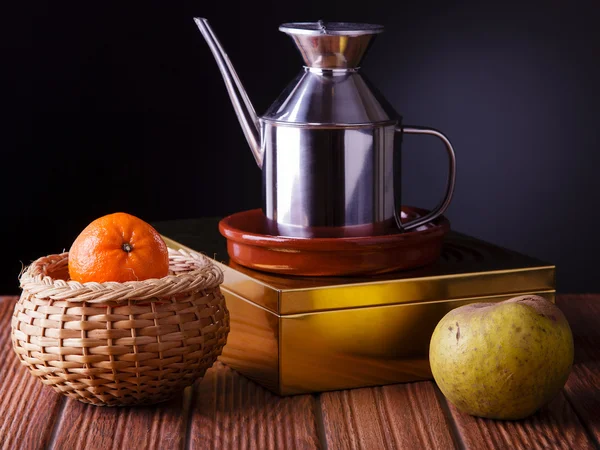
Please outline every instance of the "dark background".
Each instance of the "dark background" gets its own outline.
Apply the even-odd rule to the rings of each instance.
[[[1,293],[17,293],[20,266],[38,257],[68,249],[73,239],[92,220],[109,212],[127,211],[150,222],[227,214],[260,206],[261,177],[237,122],[216,65],[192,17],[207,16],[235,66],[260,115],[301,69],[301,59],[289,37],[277,30],[284,21],[359,21],[383,24],[387,31],[378,37],[363,64],[363,71],[404,117],[404,123],[431,126],[444,131],[455,145],[458,160],[457,191],[447,214],[455,229],[557,264],[559,292],[600,292],[597,270],[600,247],[598,232],[600,189],[600,131],[598,105],[600,98],[600,16],[598,2],[484,2],[474,1],[392,2],[372,1],[351,3],[347,1],[257,2],[206,1],[184,2],[29,2],[4,15],[2,174],[0,179],[3,247],[0,270]],[[434,206],[443,189],[446,164],[439,143],[429,138],[406,137],[403,149],[403,198],[406,203],[426,207]]]

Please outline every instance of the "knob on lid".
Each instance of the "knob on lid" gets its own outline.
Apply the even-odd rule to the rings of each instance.
[[[376,24],[319,21],[317,22],[307,22],[285,23],[280,26],[279,30],[291,36],[299,49],[307,66],[317,68],[329,69],[358,67],[375,35],[383,32],[384,27]]]

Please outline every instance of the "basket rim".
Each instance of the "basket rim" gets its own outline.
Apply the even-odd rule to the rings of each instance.
[[[27,294],[39,299],[92,303],[139,301],[150,302],[156,302],[163,301],[167,298],[178,297],[195,292],[217,288],[223,281],[223,271],[206,256],[200,253],[189,250],[168,248],[170,273],[162,278],[155,278],[138,281],[116,282],[87,282],[83,283],[72,280],[65,280],[54,278],[47,274],[51,268],[64,268],[68,262],[68,252],[47,255],[37,259],[23,269],[19,277],[20,287],[23,295]]]

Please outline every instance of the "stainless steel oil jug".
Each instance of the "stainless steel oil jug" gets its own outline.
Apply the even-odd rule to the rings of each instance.
[[[451,201],[455,180],[455,156],[451,143],[441,132],[430,128],[402,125],[400,116],[360,72],[360,63],[376,35],[384,30],[380,25],[358,23],[324,22],[285,23],[278,28],[293,38],[304,60],[304,68],[262,116],[257,115],[230,61],[206,19],[195,18],[196,23],[214,55],[243,130],[258,166],[262,169],[263,189],[263,211],[273,234],[302,237],[363,236],[415,229],[444,213]],[[443,141],[449,160],[449,172],[445,197],[430,213],[409,222],[402,223],[400,215],[400,197],[394,188],[394,177],[400,175],[394,166],[399,167],[399,146],[393,143],[404,134],[434,135]]]

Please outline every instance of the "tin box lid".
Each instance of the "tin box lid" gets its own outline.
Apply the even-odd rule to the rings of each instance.
[[[442,257],[433,265],[417,270],[366,277],[304,277],[282,276],[256,271],[228,262],[224,238],[219,235],[215,227],[216,236],[203,238],[220,244],[223,248],[211,255],[216,264],[224,270],[224,288],[278,315],[287,315],[345,309],[398,304],[443,302],[451,300],[537,293],[555,292],[555,266],[532,257],[456,232],[450,232],[445,242]],[[180,238],[174,233],[172,238],[165,236],[168,245],[174,248],[183,247],[187,242],[190,249],[207,253],[188,235],[182,234]]]

